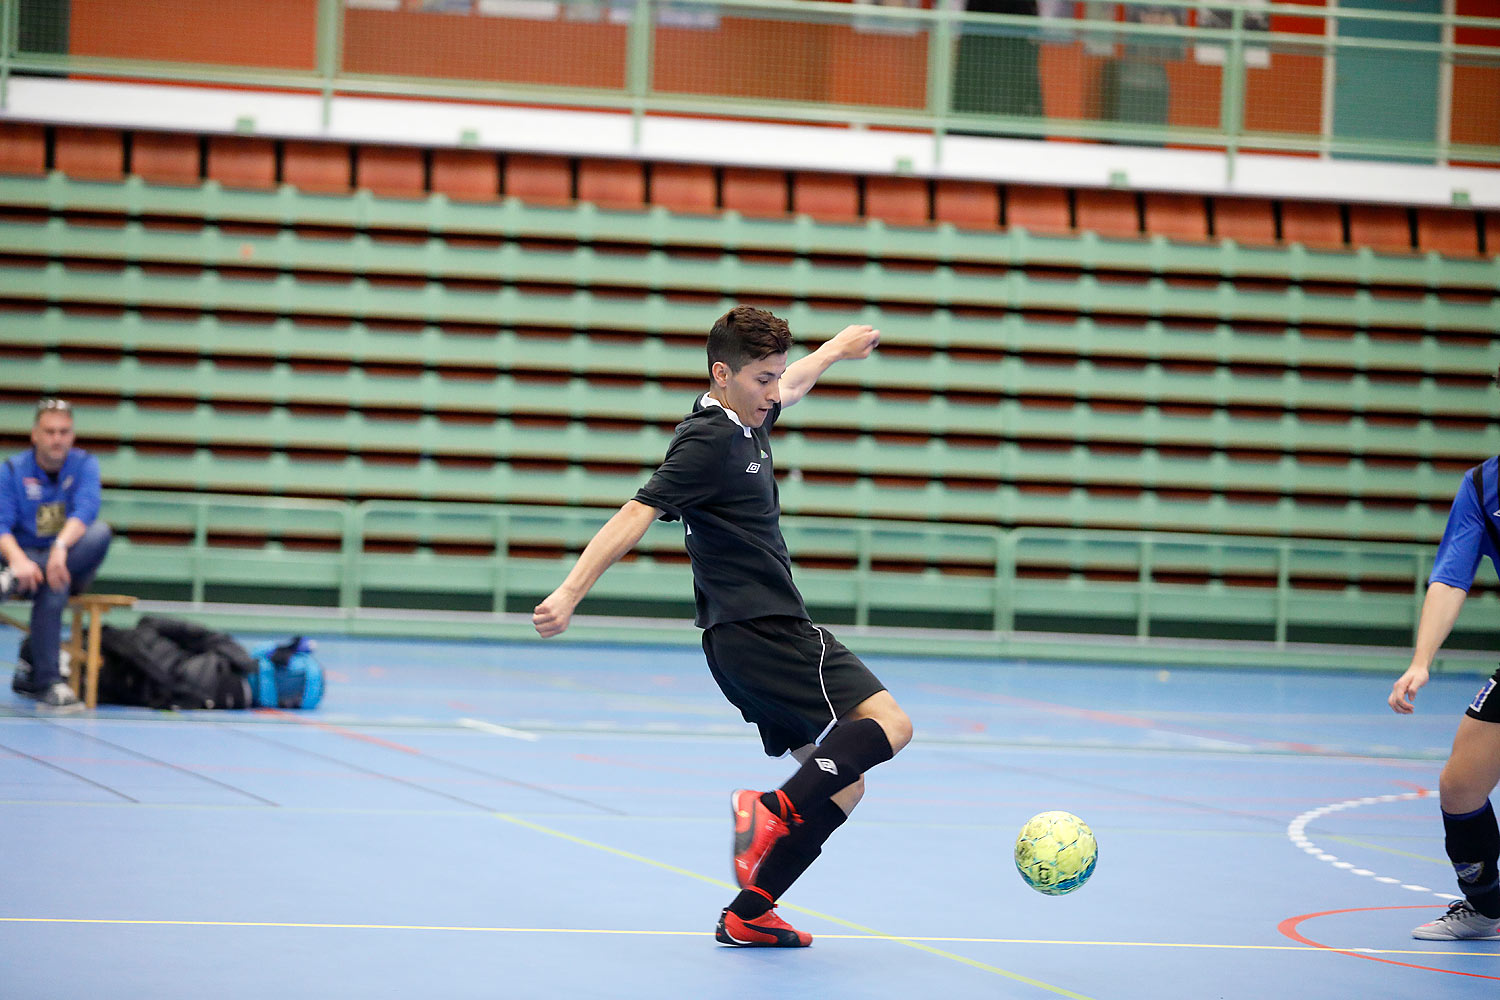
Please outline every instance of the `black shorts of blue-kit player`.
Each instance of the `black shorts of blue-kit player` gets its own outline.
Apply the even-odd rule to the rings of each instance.
[[[758,727],[766,754],[775,757],[814,742],[839,718],[885,687],[863,662],[828,631],[798,617],[776,616],[717,624],[703,632],[703,648],[712,675],[727,699],[740,710],[744,720]]]
[[[1495,693],[1500,686],[1500,668],[1484,682],[1465,712],[1467,716],[1485,722],[1500,723],[1500,694]]]

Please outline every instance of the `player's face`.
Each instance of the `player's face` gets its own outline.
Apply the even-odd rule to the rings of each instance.
[[[36,452],[38,464],[51,473],[61,467],[74,443],[74,428],[71,416],[64,412],[47,411],[41,414],[34,425],[31,434],[31,440]]]
[[[746,427],[760,427],[769,415],[773,406],[780,401],[779,381],[786,368],[786,354],[775,354],[746,364],[737,372],[730,373],[727,366],[716,366],[715,381],[720,390],[719,394],[720,401],[734,412]]]

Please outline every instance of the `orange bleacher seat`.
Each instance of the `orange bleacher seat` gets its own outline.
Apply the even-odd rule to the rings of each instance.
[[[1273,206],[1269,200],[1256,198],[1215,198],[1213,202],[1214,236],[1221,239],[1230,239],[1242,244],[1268,245],[1277,242]]]
[[[1490,211],[1485,214],[1485,240],[1484,247],[1487,254],[1491,256],[1500,255],[1500,212]]]
[[[346,193],[351,187],[351,168],[350,147],[340,143],[289,141],[283,146],[282,169],[282,181],[304,191],[327,193]]]
[[[1144,195],[1145,228],[1147,233],[1180,240],[1206,240],[1208,236],[1208,223],[1205,198],[1199,195],[1152,192]]]
[[[436,149],[432,153],[431,190],[457,200],[492,200],[499,197],[500,187],[499,161],[496,154],[479,150],[459,149]]]
[[[1287,200],[1282,203],[1282,220],[1281,231],[1283,241],[1321,248],[1342,247],[1345,241],[1339,207],[1334,203]]]
[[[644,206],[646,199],[645,168],[643,162],[632,160],[606,160],[585,159],[578,161],[578,199],[605,206],[626,207]]]
[[[507,196],[538,203],[563,203],[573,200],[573,169],[571,161],[565,158],[527,154],[516,154],[505,157],[504,191]]]
[[[1412,242],[1409,211],[1404,207],[1392,205],[1350,204],[1349,210],[1350,244],[1355,247],[1368,247],[1373,250],[1385,252],[1411,252]]]
[[[713,168],[705,165],[672,163],[654,163],[650,169],[650,202],[676,212],[712,212],[717,206],[717,184]]]
[[[1103,236],[1128,238],[1140,236],[1140,223],[1136,195],[1130,191],[1080,188],[1075,193],[1076,224],[1078,229],[1095,232]]]
[[[723,208],[737,211],[750,216],[772,216],[785,214],[788,210],[788,180],[786,172],[762,169],[729,167],[722,171],[722,192]]]
[[[418,149],[389,146],[370,145],[358,148],[355,165],[356,186],[383,197],[421,197],[425,195],[425,168],[422,151]]]
[[[898,225],[918,225],[927,223],[931,217],[930,190],[928,182],[924,179],[909,177],[868,176],[865,183],[865,216]]]
[[[839,222],[852,220],[859,216],[858,180],[855,176],[848,174],[813,172],[797,172],[792,179],[792,208],[794,212],[808,215],[821,221]]]
[[[248,188],[270,188],[277,183],[275,146],[271,140],[239,136],[211,136],[209,140],[206,166],[208,177],[227,187]]]
[[[46,173],[46,134],[43,126],[20,123],[0,123],[0,173],[34,175],[40,175]]]
[[[1008,226],[1019,226],[1034,232],[1066,233],[1072,229],[1068,199],[1068,193],[1064,188],[1008,185],[1006,195],[1006,222]]]
[[[198,136],[177,133],[137,132],[132,138],[131,172],[150,183],[186,185],[197,184],[201,178],[200,161],[200,140]]]
[[[123,179],[124,173],[124,135],[118,130],[59,127],[54,132],[54,167],[74,179],[111,181]]]
[[[1416,211],[1418,248],[1424,252],[1433,251],[1446,255],[1471,257],[1478,254],[1479,220],[1472,210],[1418,207]]]
[[[950,223],[961,228],[994,229],[1000,225],[1000,191],[997,184],[973,181],[941,180],[937,182],[933,198],[933,216],[936,221]]]

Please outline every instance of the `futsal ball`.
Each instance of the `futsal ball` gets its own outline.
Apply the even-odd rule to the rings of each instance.
[[[1014,861],[1021,878],[1032,888],[1046,895],[1064,895],[1081,887],[1093,874],[1097,860],[1097,844],[1091,828],[1078,817],[1065,811],[1048,811],[1037,814],[1024,824],[1015,842]]]

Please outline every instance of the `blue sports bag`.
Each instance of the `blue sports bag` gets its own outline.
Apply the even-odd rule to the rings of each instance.
[[[261,707],[296,708],[310,709],[316,707],[322,698],[324,687],[323,669],[313,655],[314,641],[299,636],[286,643],[262,645],[251,651],[258,669],[249,678],[254,706]]]

